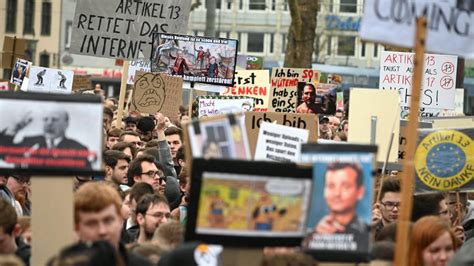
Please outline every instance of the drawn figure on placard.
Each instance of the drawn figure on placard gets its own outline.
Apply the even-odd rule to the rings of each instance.
[[[194,46],[194,50],[197,51],[196,64],[197,66],[198,64],[200,69],[204,69],[204,65],[205,53],[203,49],[203,46],[199,46],[199,47],[198,51]]]
[[[157,111],[161,110],[164,104],[166,96],[165,83],[162,77],[158,74],[149,73],[145,73],[140,77],[136,80],[134,90],[134,96],[132,101],[132,105],[134,106],[137,111],[142,112],[143,108],[155,107]]]
[[[252,106],[250,102],[247,101],[243,103],[242,106],[242,110],[243,112],[252,111]]]
[[[209,63],[207,71],[207,76],[211,78],[215,78],[218,77],[219,66],[218,65],[216,62],[216,58],[213,56],[211,56],[209,60]]]
[[[314,230],[318,234],[352,234],[354,240],[359,243],[367,243],[363,240],[368,239],[369,225],[358,218],[356,211],[357,203],[364,198],[365,191],[364,182],[364,175],[360,165],[353,163],[341,163],[337,162],[328,164],[325,175],[324,186],[324,195],[327,205],[329,214],[323,217],[317,224]]]
[[[304,85],[302,99],[302,103],[296,108],[296,112],[299,113],[317,113],[317,107],[315,102],[316,98],[316,89],[314,85],[310,83]]]
[[[208,67],[211,55],[211,54],[209,49],[206,49],[206,51],[204,55],[205,59],[205,66],[207,70],[207,66]]]
[[[277,205],[273,203],[273,202],[269,194],[264,193],[259,199],[257,205],[254,209],[252,214],[253,222],[253,229],[260,231],[271,231],[276,220],[280,217],[286,214],[287,210],[284,208],[278,209]]]
[[[47,70],[45,69],[41,70],[43,71],[38,72],[36,76],[37,76],[37,82],[33,85],[43,85],[43,77],[46,73]]]
[[[59,87],[63,89],[66,89],[65,82],[67,81],[67,77],[60,71],[58,71],[58,74],[60,77]]]
[[[219,191],[212,191],[210,195],[209,214],[208,216],[210,227],[215,228],[224,228],[226,225],[225,217],[224,213],[225,209],[228,205],[220,196]]]
[[[41,117],[43,122],[43,135],[29,136],[24,137],[22,141],[14,144],[14,139],[17,134],[33,122],[32,111],[27,112],[17,121],[12,124],[12,126],[6,128],[0,135],[0,145],[11,146],[27,147],[30,148],[21,155],[26,158],[30,157],[39,159],[44,158],[59,157],[62,159],[70,159],[76,161],[73,168],[83,168],[90,169],[90,164],[88,148],[77,141],[66,136],[66,131],[69,126],[69,115],[67,111],[62,108],[58,107],[46,111]],[[74,150],[74,153],[59,153],[60,150]],[[57,165],[53,164],[47,166],[55,167],[64,167],[59,161]],[[20,162],[19,164],[26,165],[25,167],[29,166],[29,163],[25,163]],[[50,152],[45,152],[46,148]],[[25,162],[29,162],[27,159]]]
[[[176,75],[184,75],[185,71],[185,68],[188,72],[189,70],[189,65],[186,59],[183,55],[183,51],[180,49],[176,52],[176,56],[174,56],[170,53],[169,52],[169,57],[175,60],[175,61],[171,69],[171,74]]]

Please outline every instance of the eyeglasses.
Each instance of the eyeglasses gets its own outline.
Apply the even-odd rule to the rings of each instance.
[[[150,177],[151,178],[155,178],[155,176],[159,176],[159,180],[161,185],[162,183],[167,181],[167,177],[162,175],[162,172],[160,171],[149,171],[147,172],[141,173],[141,175],[146,175]]]
[[[31,182],[29,178],[28,179],[26,178],[14,176],[10,176],[12,177],[19,183],[23,185],[31,185]]]
[[[395,208],[396,206],[399,210],[400,207],[401,202],[400,204],[400,202],[394,202],[388,201],[386,202],[381,202],[382,205],[389,210],[391,210]]]
[[[168,219],[172,216],[171,215],[169,212],[163,213],[165,212],[159,212],[155,213],[151,213],[153,214],[147,213],[145,214],[148,215],[158,219],[162,219],[164,217]]]

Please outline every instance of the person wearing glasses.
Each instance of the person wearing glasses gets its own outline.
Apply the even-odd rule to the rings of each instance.
[[[159,169],[158,167],[162,168],[159,164],[155,163],[155,158],[150,155],[143,155],[138,157],[131,161],[128,174],[135,183],[141,182],[145,182],[151,185],[155,191],[163,195],[165,193],[166,183],[167,178],[164,176],[163,169]]]
[[[167,199],[162,195],[154,193],[156,194],[149,194],[142,196],[137,204],[136,211],[136,216],[137,222],[139,226],[139,231],[137,241],[139,245],[152,240],[154,234],[156,229],[162,224],[167,222],[171,215],[170,208]]]
[[[19,216],[29,216],[31,211],[30,208],[30,203],[28,197],[30,190],[31,181],[30,180],[30,176],[20,175],[11,175],[7,182],[7,186],[14,196],[16,201],[15,206],[14,206]]]
[[[372,225],[375,229],[375,233],[377,236],[381,229],[389,224],[397,221],[399,215],[400,209],[400,201],[401,197],[400,190],[400,179],[395,177],[389,177],[383,181],[382,187],[380,193],[380,201],[376,202],[373,206],[372,213]]]

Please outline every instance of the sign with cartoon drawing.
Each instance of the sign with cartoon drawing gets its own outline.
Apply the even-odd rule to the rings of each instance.
[[[169,76],[165,74],[151,73],[136,71],[136,78],[133,91],[133,95],[130,110],[133,111],[135,110],[141,113],[155,114],[156,112],[160,112],[169,117],[175,116],[179,111],[179,107],[181,103],[183,82],[182,78]]]
[[[57,69],[46,68],[37,66],[32,66],[30,70],[28,87],[27,91],[34,92],[51,93],[70,94],[72,90],[73,79],[74,73],[73,71]]]

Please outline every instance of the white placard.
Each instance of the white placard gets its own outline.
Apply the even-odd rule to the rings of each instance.
[[[261,122],[260,129],[255,154],[255,160],[286,162],[296,162],[299,160],[301,152],[301,144],[308,141],[309,134],[308,130],[290,127],[266,122]]]
[[[127,82],[128,85],[134,85],[135,79],[135,75],[136,71],[150,72],[151,70],[150,60],[132,60],[129,66]]]
[[[232,98],[228,99],[215,97],[216,98],[203,97],[198,99],[198,107],[199,113],[198,117],[220,115],[218,114],[223,114],[239,112],[252,111],[254,104],[254,98]]]
[[[416,26],[416,17],[425,14],[427,19],[426,50],[430,52],[449,54],[454,54],[468,58],[474,58],[474,47],[473,43],[474,33],[474,5],[473,1],[449,0],[407,0],[403,1],[393,0],[365,0],[364,13],[360,30],[360,37],[364,40],[389,44],[402,47],[413,48]]]
[[[457,67],[457,56],[425,54],[422,88],[421,96],[420,107],[424,108],[445,109],[454,109],[455,91]],[[398,90],[400,94],[401,106],[404,107],[410,105],[413,71],[414,53],[392,52],[383,51],[381,55],[380,64],[380,77],[379,88],[389,90]]]
[[[32,92],[51,93],[71,94],[74,72],[69,70],[54,69],[35,66],[31,66],[27,90]]]

